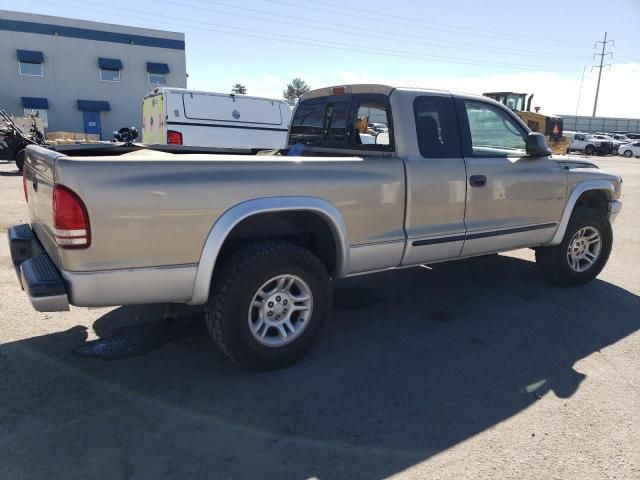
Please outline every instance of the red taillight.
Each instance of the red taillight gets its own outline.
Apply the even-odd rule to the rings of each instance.
[[[183,140],[182,139],[182,133],[176,131],[168,130],[167,133],[167,143],[169,144],[182,145]]]
[[[55,185],[53,191],[53,214],[54,234],[57,244],[62,248],[87,248],[90,244],[90,230],[88,214],[82,200],[72,191],[66,187],[61,185]]]
[[[345,95],[343,94],[351,93],[351,87],[339,86],[337,87],[332,87],[332,95]]]
[[[23,190],[26,202],[28,203],[28,198],[27,183],[26,170],[27,166],[25,162],[23,165],[22,172]]]

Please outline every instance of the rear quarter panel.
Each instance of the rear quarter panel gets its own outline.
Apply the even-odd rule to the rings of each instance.
[[[185,155],[175,159],[149,159],[105,158],[83,159],[64,157],[58,160],[59,182],[74,190],[85,202],[91,222],[92,245],[86,250],[60,250],[60,260],[64,270],[85,271],[198,263],[207,236],[215,222],[228,208],[250,199],[279,196],[314,196],[331,202],[341,213],[345,221],[350,246],[402,240],[404,236],[404,168],[399,158],[328,158],[309,160],[298,157],[257,160],[253,157],[236,157]]]

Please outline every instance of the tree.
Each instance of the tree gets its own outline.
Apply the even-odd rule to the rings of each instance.
[[[235,94],[239,94],[243,95],[247,93],[247,88],[246,86],[239,83],[237,83],[233,85],[232,89],[232,93]]]
[[[283,97],[288,100],[294,100],[302,96],[302,95],[310,90],[309,86],[306,82],[299,78],[294,78],[291,83],[288,84],[286,90],[283,91]]]

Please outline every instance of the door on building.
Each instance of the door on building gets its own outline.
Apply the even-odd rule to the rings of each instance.
[[[83,111],[84,133],[89,134],[97,134],[101,140],[101,126],[100,111]]]

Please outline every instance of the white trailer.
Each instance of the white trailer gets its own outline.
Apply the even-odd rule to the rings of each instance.
[[[143,98],[142,142],[148,144],[171,144],[204,147],[238,148],[249,149],[277,149],[286,147],[288,129],[292,115],[290,106],[282,100],[231,94],[204,92],[178,88],[158,87]]]

